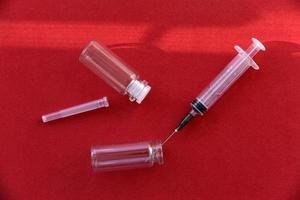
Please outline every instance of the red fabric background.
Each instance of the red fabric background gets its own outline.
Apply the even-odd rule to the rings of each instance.
[[[68,0],[61,1],[45,0],[0,0],[0,109],[0,199],[50,199],[106,199],[189,199],[222,200],[229,199],[258,200],[300,200],[300,44],[300,2],[296,0],[284,1],[230,1],[212,0],[208,1],[190,0],[163,1],[117,0],[96,1]],[[265,43],[267,50],[254,58],[261,67],[260,71],[250,70],[236,83],[204,117],[195,119],[165,147],[165,165],[133,171],[106,173],[93,173],[90,167],[89,149],[91,145],[133,142],[165,138],[190,108],[189,103],[236,54],[232,46],[238,44],[247,48],[253,35]],[[129,102],[127,98],[120,95],[80,64],[78,58],[82,48],[92,38],[114,47],[113,51],[140,73],[142,78],[150,83],[153,89],[141,105]],[[111,107],[43,125],[40,115],[97,98],[105,95],[109,97]]]

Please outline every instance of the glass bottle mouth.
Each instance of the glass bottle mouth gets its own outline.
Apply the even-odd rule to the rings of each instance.
[[[161,165],[164,163],[163,156],[163,154],[162,143],[158,141],[154,141],[156,142],[151,143],[151,145],[149,149],[152,161],[154,162],[152,163],[157,163]]]

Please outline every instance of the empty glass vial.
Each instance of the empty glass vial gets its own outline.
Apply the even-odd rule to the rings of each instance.
[[[140,104],[149,92],[151,88],[145,80],[141,81],[138,74],[133,70],[111,51],[103,45],[98,43],[95,41],[91,41],[85,48],[82,52],[80,56],[79,60],[92,71],[98,76],[120,93],[124,95],[128,93],[130,101],[135,101]]]
[[[153,142],[144,142],[128,144],[124,144],[104,146],[96,146],[91,148],[91,165],[95,171],[109,171],[131,169],[139,168],[152,167],[156,163],[163,165],[163,156],[162,143],[155,141]]]

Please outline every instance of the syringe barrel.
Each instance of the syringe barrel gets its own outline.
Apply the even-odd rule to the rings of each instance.
[[[246,51],[242,50],[239,46],[234,46],[238,53],[233,59],[217,76],[209,85],[209,86],[200,93],[192,103],[192,106],[194,110],[198,111],[198,113],[202,114],[212,106],[224,93],[251,65],[254,69],[258,69],[258,67],[252,58],[259,50],[265,50],[265,48],[261,42],[254,38],[252,38],[252,43]]]

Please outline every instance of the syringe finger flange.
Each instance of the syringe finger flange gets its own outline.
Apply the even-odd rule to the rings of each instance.
[[[251,66],[256,70],[259,70],[259,67],[251,57],[240,47],[241,46],[236,45],[234,47],[237,52],[242,56],[244,57],[244,58],[249,64]]]

